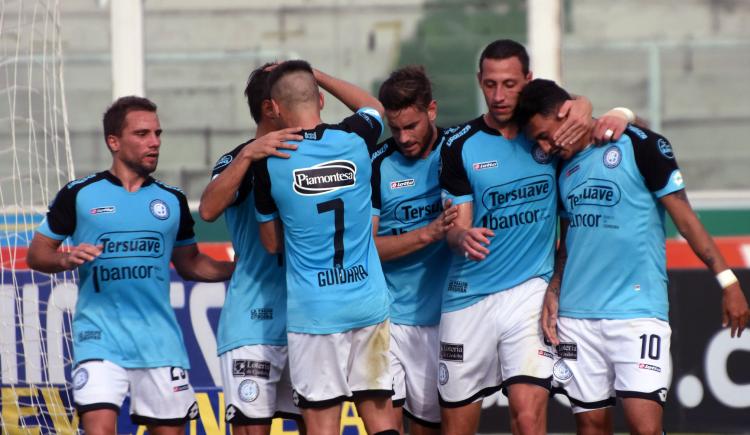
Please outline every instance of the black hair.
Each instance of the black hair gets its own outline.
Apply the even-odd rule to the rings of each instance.
[[[529,73],[529,56],[524,46],[518,42],[508,39],[503,39],[497,40],[485,47],[480,56],[479,63],[479,71],[482,72],[482,64],[484,59],[495,59],[500,60],[515,57],[520,61],[523,74],[526,75]]]
[[[526,125],[532,117],[538,114],[544,116],[556,115],[561,105],[566,101],[572,99],[569,93],[555,83],[554,81],[542,79],[534,79],[527,84],[520,93],[517,106],[514,114],[514,118],[517,124],[522,127]]]
[[[248,77],[246,87],[244,92],[251,115],[257,124],[260,123],[262,116],[262,101],[270,99],[270,88],[268,85],[268,79],[270,72],[265,70],[274,63],[267,63],[252,71]]]
[[[392,72],[388,78],[382,84],[379,90],[379,99],[386,110],[400,110],[414,105],[424,112],[433,100],[431,83],[425,72],[424,68],[420,65],[414,65],[401,68]]]
[[[125,119],[128,113],[132,111],[139,111],[156,112],[157,108],[156,104],[146,98],[135,96],[125,96],[118,99],[108,107],[103,116],[103,127],[105,140],[105,144],[109,135],[113,135],[119,137],[122,133],[124,127]]]

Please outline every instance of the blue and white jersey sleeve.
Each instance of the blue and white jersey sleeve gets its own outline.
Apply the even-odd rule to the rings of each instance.
[[[384,128],[382,119],[378,111],[369,107],[363,107],[340,123],[338,127],[345,131],[354,133],[363,138],[367,146],[369,154],[373,154],[378,148],[378,140]]]
[[[188,203],[186,197],[182,191],[176,189],[173,191],[179,202],[180,214],[180,218],[178,230],[176,237],[174,247],[180,247],[190,245],[196,243],[194,231],[194,221],[190,212]]]
[[[637,134],[631,135],[637,167],[644,178],[645,185],[656,197],[660,198],[674,192],[684,189],[684,181],[676,161],[672,147],[668,140],[662,136],[651,131],[646,132],[631,125],[630,130]]]
[[[278,209],[274,199],[271,194],[271,182],[267,165],[268,161],[265,159],[256,163],[255,168],[255,187],[254,191],[256,211],[256,219],[262,223],[271,221],[278,218]]]
[[[59,191],[51,204],[44,220],[37,230],[41,234],[56,240],[63,240],[74,233],[76,226],[76,197],[78,190],[70,183]]]
[[[218,159],[211,173],[211,180],[212,180],[219,176],[237,157],[241,150],[247,145],[253,141],[253,138],[251,140],[234,148],[234,149],[223,155]],[[252,170],[248,170],[243,178],[239,187],[235,195],[235,200],[229,205],[232,207],[242,203],[248,196],[252,190],[253,181]]]

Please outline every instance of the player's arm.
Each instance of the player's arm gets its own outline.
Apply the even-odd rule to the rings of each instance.
[[[280,219],[277,218],[270,221],[263,222],[259,224],[259,231],[261,242],[267,251],[272,254],[277,254],[283,252],[284,243],[283,228]]]
[[[200,252],[196,243],[180,246],[173,248],[171,259],[178,273],[183,279],[195,281],[208,282],[216,282],[228,280],[231,276],[234,270],[235,266],[234,262],[216,260]]]
[[[284,158],[289,158],[289,154],[279,150],[284,149],[295,150],[297,145],[287,143],[287,141],[299,141],[303,139],[300,135],[296,134],[301,128],[294,127],[269,133],[245,145],[229,165],[222,169],[217,166],[214,170],[213,178],[206,187],[201,197],[199,209],[199,213],[202,219],[209,222],[216,220],[235,200],[241,185],[252,163],[269,156]]]
[[[542,312],[541,323],[544,335],[553,345],[559,345],[559,340],[557,333],[557,324],[560,292],[562,280],[567,259],[566,238],[569,225],[569,220],[561,217],[560,222],[560,240],[556,251],[553,275],[550,279],[545,295]]]
[[[552,137],[555,143],[563,146],[577,142],[582,136],[588,132],[592,114],[592,104],[585,96],[575,96],[573,100],[567,101],[561,107],[557,117],[566,120]],[[626,128],[628,124],[636,121],[635,115],[630,109],[619,107],[610,110],[594,121],[593,135],[596,142],[601,143],[618,140]]]
[[[448,231],[446,235],[446,240],[449,246],[457,253],[463,255],[467,258],[476,261],[482,261],[490,252],[488,246],[490,242],[489,238],[495,235],[492,230],[482,227],[472,227],[473,215],[473,202],[465,202],[456,206],[456,216],[453,222],[454,224]]]
[[[448,208],[442,211],[440,215],[426,226],[398,235],[394,235],[378,236],[379,216],[373,216],[373,233],[375,242],[381,261],[388,261],[408,255],[421,249],[431,244],[444,239],[448,230],[452,227],[457,211],[457,207],[450,205],[450,199],[447,204]]]
[[[361,108],[368,107],[375,109],[379,113],[381,117],[384,115],[384,109],[379,100],[360,87],[343,80],[338,79],[316,69],[314,69],[314,75],[319,85],[348,107],[350,109],[355,112]]]
[[[728,265],[711,237],[705,229],[690,205],[684,189],[662,196],[660,200],[671,217],[680,234],[686,239],[693,251],[713,273],[717,275],[729,269]],[[722,326],[731,326],[731,337],[740,336],[750,317],[747,301],[739,282],[735,280],[724,288],[722,306],[723,315]]]
[[[57,240],[46,236],[37,232],[34,236],[27,252],[26,262],[31,269],[46,273],[55,273],[65,271],[72,270],[85,263],[93,260],[101,254],[101,249],[96,246],[84,243],[78,245],[73,247],[68,251],[60,251],[59,248],[63,240]]]

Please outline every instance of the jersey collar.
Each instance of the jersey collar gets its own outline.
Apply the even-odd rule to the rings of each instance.
[[[113,184],[117,186],[123,186],[122,181],[109,171],[106,170],[99,173],[100,176]],[[153,183],[155,180],[152,176],[148,176],[140,187],[145,187]]]

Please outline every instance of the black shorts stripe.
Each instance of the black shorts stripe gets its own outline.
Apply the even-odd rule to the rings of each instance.
[[[352,392],[352,400],[356,401],[368,398],[379,398],[377,397],[385,398],[389,398],[393,396],[394,392],[393,390],[377,389],[372,389],[368,390],[360,390]]]
[[[616,397],[611,397],[599,401],[587,402],[571,397],[568,392],[564,388],[560,387],[554,387],[551,391],[551,395],[560,394],[565,395],[573,405],[580,407],[580,408],[592,410],[616,406]]]
[[[397,399],[392,401],[392,404],[394,408],[397,407],[403,407],[405,403],[406,399],[404,398],[400,399]]]
[[[326,408],[337,405],[345,401],[350,400],[350,397],[343,395],[329,399],[318,401],[312,401],[307,399],[295,392],[296,401],[295,403],[300,409],[319,408]]]
[[[480,398],[489,396],[502,389],[502,385],[497,385],[499,386],[494,386],[485,388],[479,391],[473,395],[463,400],[458,401],[454,402],[450,402],[443,399],[442,395],[439,394],[439,402],[441,407],[448,408],[456,408],[464,406],[470,404],[474,402]]]
[[[661,389],[652,392],[648,392],[626,391],[616,390],[616,396],[622,399],[627,398],[636,398],[654,401],[661,405],[663,408],[664,402],[661,397],[660,392],[665,389]]]
[[[514,377],[509,378],[502,383],[502,391],[505,396],[508,396],[508,387],[515,384],[527,384],[536,385],[551,391],[552,385],[551,387],[552,376],[545,378],[541,378],[530,376],[524,375],[512,376]]]
[[[119,415],[120,409],[118,405],[110,403],[100,402],[102,403],[96,403],[84,405],[81,405],[74,403],[74,406],[79,415],[91,411],[106,409],[113,410]]]

